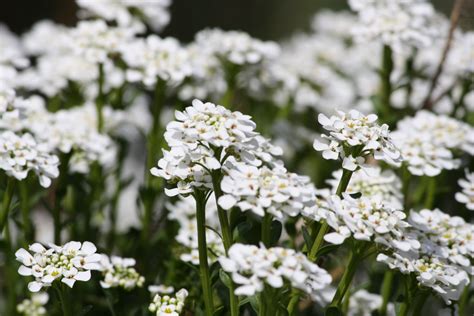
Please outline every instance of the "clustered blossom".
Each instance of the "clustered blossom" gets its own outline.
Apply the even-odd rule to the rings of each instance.
[[[100,282],[101,288],[106,288],[121,287],[127,290],[131,290],[137,287],[142,287],[145,281],[144,277],[137,272],[134,267],[136,263],[135,259],[131,258],[122,258],[117,256],[113,256],[109,257],[103,254],[100,262],[101,266],[101,270],[104,276]]]
[[[410,233],[415,236],[422,246],[418,249],[407,251],[396,251],[392,253],[379,254],[376,260],[387,263],[390,268],[399,270],[405,274],[413,273],[420,284],[434,290],[449,304],[454,300],[458,300],[464,288],[470,282],[468,274],[474,275],[471,263],[474,258],[474,226],[465,222],[462,218],[448,215],[439,210],[425,210],[418,212],[411,211],[409,222],[412,226]]]
[[[174,297],[170,297],[169,295],[160,296],[159,294],[155,295],[152,302],[149,306],[148,310],[154,314],[154,315],[159,316],[179,316],[183,310],[185,303],[186,298],[188,295],[188,291],[185,289],[181,289],[176,293]]]
[[[29,246],[29,251],[22,248],[18,250],[15,254],[17,260],[22,263],[18,271],[21,276],[34,276],[34,281],[29,282],[28,289],[32,292],[39,292],[42,288],[51,286],[55,280],[59,280],[72,288],[76,281],[88,281],[91,277],[91,270],[101,270],[100,263],[101,255],[97,254],[95,245],[90,242],[83,242],[71,241],[62,246],[51,244],[45,247],[37,242]]]
[[[219,261],[224,271],[230,273],[232,279],[238,286],[235,291],[235,295],[251,296],[263,291],[265,283],[274,288],[281,288],[286,280],[291,286],[308,294],[314,299],[320,296],[321,292],[331,283],[332,279],[327,272],[308,260],[304,254],[298,253],[294,250],[277,247],[267,249],[262,245],[259,247],[253,245],[235,244],[228,250],[228,257],[220,257]]]
[[[76,0],[77,5],[84,10],[83,15],[92,15],[103,18],[107,21],[113,21],[123,27],[132,26],[143,21],[146,24],[150,26],[156,31],[158,31],[165,27],[170,22],[170,15],[167,8],[171,5],[171,0],[140,1],[135,0]]]
[[[383,170],[379,167],[374,167],[370,174],[363,170],[359,170],[353,173],[345,192],[350,195],[360,193],[362,196],[370,198],[379,196],[385,205],[395,209],[402,209],[403,199],[403,195],[401,191],[402,185],[400,180],[396,174],[391,170]],[[342,170],[333,171],[333,178],[326,181],[332,186],[332,193],[335,194],[342,175]]]
[[[455,197],[457,201],[466,205],[466,208],[470,210],[474,210],[474,173],[472,173],[466,172],[466,178],[464,179],[459,179],[458,182],[459,186],[462,188],[462,191],[456,193]]]
[[[243,211],[251,211],[257,215],[263,217],[267,212],[278,219],[282,220],[287,216],[294,216],[299,215],[302,209],[312,207],[315,203],[315,190],[308,177],[288,172],[283,166],[277,165],[273,168],[263,166],[259,168],[242,163],[236,163],[233,167],[228,170],[221,183],[221,188],[224,193],[219,199],[219,204],[223,209],[230,210],[235,205]]]
[[[454,153],[459,151],[474,155],[474,127],[462,122],[444,115],[439,115],[426,111],[418,111],[415,116],[406,118],[398,122],[396,130],[391,133],[394,144],[399,148],[404,159],[404,163],[412,174],[420,176],[424,175],[431,176],[436,176],[443,170],[457,169],[460,165],[460,160],[453,157]]]
[[[29,316],[37,316],[46,315],[48,310],[44,307],[47,303],[49,299],[48,293],[44,292],[39,292],[37,293],[33,293],[29,299],[25,299],[17,305],[17,311],[20,315]]]
[[[121,52],[124,60],[128,67],[126,74],[126,78],[132,82],[142,81],[146,86],[151,86],[155,84],[157,80],[167,82],[173,85],[179,84],[188,76],[192,74],[192,68],[189,59],[188,53],[175,38],[161,38],[155,35],[151,35],[146,38],[139,38],[124,46]]]
[[[180,226],[178,233],[175,238],[178,242],[186,248],[186,251],[180,255],[180,259],[186,262],[189,262],[195,265],[199,265],[198,237],[196,219],[196,209],[195,200],[191,197],[183,197],[174,204],[167,205],[169,212],[168,219],[177,221]],[[206,226],[209,227],[206,231],[206,243],[209,250],[209,263],[215,262],[217,258],[225,253],[224,246],[221,238],[216,232],[220,228],[219,224],[216,205],[214,196],[210,195],[206,205]]]
[[[372,157],[377,160],[381,160],[398,167],[402,159],[401,155],[399,151],[392,142],[387,124],[379,125],[376,123],[377,117],[374,113],[366,116],[355,110],[351,110],[348,114],[338,110],[338,115],[334,115],[329,118],[323,114],[319,114],[318,119],[323,128],[329,132],[329,135],[323,134],[321,140],[315,139],[313,146],[317,151],[322,151],[323,158],[331,160],[343,159],[343,168],[352,171],[362,168],[368,170],[372,169],[367,164],[366,157]]]
[[[322,216],[334,231],[325,235],[324,239],[329,242],[335,244],[342,244],[345,240],[351,236],[357,240],[368,241],[372,241],[392,249],[398,249],[403,251],[407,251],[420,248],[420,244],[414,237],[409,235],[407,229],[410,225],[405,220],[406,216],[404,212],[393,208],[389,205],[385,205],[382,196],[352,198],[349,194],[345,193],[341,199],[336,195],[330,196],[327,200],[327,209],[322,210]]]
[[[194,100],[191,107],[187,107],[183,112],[175,111],[176,120],[168,123],[164,137],[171,150],[163,150],[164,157],[158,161],[158,168],[151,168],[152,174],[177,184],[177,188],[168,189],[164,192],[170,196],[181,194],[188,194],[192,192],[194,187],[212,188],[210,171],[220,169],[224,161],[231,156],[234,159],[258,166],[264,161],[272,161],[272,154],[278,154],[280,150],[274,147],[254,131],[255,124],[250,117],[239,112],[232,112],[221,106],[210,103],[204,103],[198,100]]]
[[[223,60],[237,65],[254,64],[258,63],[266,59],[271,59],[277,56],[279,49],[277,44],[272,42],[264,42],[250,37],[247,33],[235,31],[225,31],[218,29],[206,29],[196,34],[195,41],[203,50],[208,50]]]
[[[8,175],[14,177],[19,180],[24,180],[30,171],[34,172],[38,176],[41,186],[48,187],[51,185],[51,179],[58,177],[59,173],[58,164],[59,166],[59,158],[50,152],[45,144],[37,143],[32,134],[26,133],[20,136],[10,131],[5,131],[0,133],[0,169],[4,170]]]
[[[432,4],[425,0],[406,1],[404,0],[350,0],[349,4],[351,8],[358,13],[359,23],[355,27],[353,32],[356,38],[362,39],[365,41],[370,41],[376,39],[396,50],[401,50],[407,47],[425,47],[431,44],[438,30],[436,28],[437,17]]]

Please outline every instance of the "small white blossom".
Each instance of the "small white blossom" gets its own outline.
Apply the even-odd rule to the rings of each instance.
[[[134,267],[136,263],[134,258],[122,258],[117,256],[113,256],[109,257],[103,254],[100,262],[101,266],[101,270],[104,276],[100,283],[102,288],[106,288],[121,287],[127,290],[131,290],[137,287],[142,287],[144,283],[145,279],[136,271]]]
[[[235,291],[235,295],[251,296],[262,291],[265,283],[274,288],[281,288],[285,281],[289,282],[293,287],[299,289],[312,296],[313,299],[319,297],[321,292],[331,283],[332,279],[327,272],[308,260],[306,256],[291,249],[276,247],[267,249],[262,245],[259,247],[253,245],[235,244],[229,250],[227,257],[218,258],[223,270],[231,274],[232,279],[238,286]]]
[[[49,299],[48,293],[44,292],[39,292],[37,293],[33,293],[29,299],[24,299],[21,303],[17,305],[17,311],[20,315],[27,316],[37,316],[46,315],[48,310],[44,307],[47,303]]]
[[[474,173],[470,173],[466,172],[466,178],[464,179],[459,179],[458,182],[459,185],[462,189],[462,191],[456,193],[455,197],[458,202],[465,204],[467,209],[472,210],[474,210]]]
[[[154,315],[159,316],[179,316],[183,310],[186,297],[188,296],[188,291],[185,289],[180,289],[172,298],[168,295],[160,296],[159,294],[155,295],[152,302],[149,306],[148,310],[154,314]]]

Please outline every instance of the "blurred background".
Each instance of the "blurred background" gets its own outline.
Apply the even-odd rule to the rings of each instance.
[[[261,39],[279,39],[287,37],[295,32],[309,28],[311,18],[316,11],[322,8],[337,10],[348,9],[346,0],[223,0],[174,0],[171,7],[171,22],[164,31],[163,36],[172,36],[186,42],[191,40],[196,32],[207,27],[218,27],[228,30],[241,30]],[[21,33],[27,30],[38,20],[49,19],[68,25],[74,25],[76,21],[76,12],[77,8],[74,0],[17,0],[13,1],[1,0],[0,5],[0,22],[4,23],[14,32]],[[474,0],[465,0],[464,8],[460,23],[463,28],[474,28]],[[437,10],[449,16],[454,0],[432,0]]]

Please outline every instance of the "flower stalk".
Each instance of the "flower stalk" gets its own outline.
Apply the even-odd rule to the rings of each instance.
[[[6,188],[3,196],[1,213],[0,214],[0,232],[4,232],[3,231],[8,220],[8,217],[10,210],[11,203],[13,196],[15,184],[15,181],[13,177],[8,177],[7,182]]]

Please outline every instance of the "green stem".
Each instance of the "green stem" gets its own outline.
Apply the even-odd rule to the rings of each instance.
[[[424,205],[425,208],[430,209],[433,207],[436,191],[436,179],[437,178],[433,177],[428,178],[428,179],[426,195]]]
[[[13,249],[10,230],[10,226],[8,220],[4,227],[3,231],[4,235],[6,259],[6,265],[3,270],[5,282],[7,285],[6,297],[7,295],[6,304],[6,311],[7,315],[17,315],[16,309],[17,297],[16,285],[17,283],[17,273],[15,270],[15,259],[13,253]]]
[[[10,207],[13,195],[15,183],[15,179],[12,177],[8,177],[7,182],[6,188],[3,196],[2,207],[1,211],[0,212],[0,233],[4,231],[3,230],[8,220],[8,216],[10,211]]]
[[[259,296],[260,298],[260,304],[259,309],[258,316],[267,316],[268,314],[268,308],[266,300],[264,291],[262,291]]]
[[[59,168],[60,173],[55,187],[55,191],[54,204],[52,208],[53,215],[54,231],[54,243],[58,245],[61,244],[61,231],[62,227],[61,218],[61,211],[63,200],[67,192],[67,176],[69,160],[70,160],[70,155],[65,155],[61,157],[61,162]],[[87,209],[86,213],[90,211]]]
[[[200,275],[203,292],[205,308],[205,314],[208,316],[212,316],[214,311],[211,283],[209,270],[207,249],[206,234],[206,227],[205,216],[206,200],[204,192],[196,189],[194,195],[195,200],[196,204],[196,215],[198,238],[199,261]]]
[[[410,196],[409,198],[410,192],[410,185],[411,175],[406,166],[402,166],[401,170],[402,174],[402,186],[403,200],[403,204],[404,212],[407,213],[409,212],[410,204]]]
[[[414,306],[412,315],[422,315],[422,313],[421,313],[425,303],[429,295],[429,292],[427,291],[422,291],[419,296],[415,303],[415,306]],[[458,315],[462,315],[464,314],[460,314]]]
[[[465,288],[459,300],[458,307],[459,305],[459,315],[467,315],[466,310],[469,303],[471,297],[469,296],[470,290],[470,282]]]
[[[349,288],[357,269],[357,266],[363,256],[362,254],[363,250],[357,248],[350,252],[349,262],[341,279],[338,285],[334,298],[329,306],[333,306],[339,308],[346,293]]]
[[[325,234],[329,231],[329,226],[325,221],[321,226],[317,236],[313,244],[309,253],[308,257],[311,261],[315,261],[317,257],[317,253],[321,247],[323,243]],[[343,173],[341,177],[340,181],[336,190],[336,195],[340,197],[346,190],[349,184],[353,171],[348,171],[350,170],[343,169]]]
[[[295,308],[297,307],[301,293],[300,290],[293,288],[291,292],[291,298],[288,305],[287,309],[288,313],[289,316],[293,316],[295,314],[296,310]]]
[[[27,244],[32,241],[33,237],[32,228],[29,210],[30,206],[29,203],[29,199],[28,186],[26,180],[19,182],[19,192],[20,198],[19,200],[22,217],[22,223],[24,236],[25,244]]]
[[[264,217],[262,218],[261,237],[263,243],[266,247],[270,247],[271,245],[271,229],[272,219],[272,215],[268,213],[265,213]]]
[[[393,66],[392,49],[388,45],[384,45],[383,49],[382,58],[382,68],[380,73],[381,79],[381,90],[380,94],[381,104],[381,109],[380,109],[382,113],[384,118],[386,118],[385,114],[389,113],[390,107],[390,99],[392,91],[392,87],[390,79],[393,70],[394,64]]]
[[[227,211],[221,208],[218,203],[218,199],[222,196],[222,191],[220,186],[220,182],[222,178],[221,170],[217,170],[211,173],[212,180],[215,199],[218,211],[218,215],[221,228],[222,236],[223,241],[226,255],[233,242],[230,226],[227,214]],[[239,302],[238,297],[234,294],[235,288],[233,282],[231,282],[229,288],[230,308],[231,312],[231,316],[239,316]]]
[[[392,288],[394,276],[394,271],[392,270],[388,270],[387,272],[386,270],[384,277],[381,290],[382,300],[382,304],[380,307],[379,312],[380,316],[385,316],[387,311],[387,306],[392,292]]]
[[[61,305],[63,316],[73,316],[72,309],[72,307],[69,294],[62,284],[55,286]]]
[[[403,302],[400,306],[400,308],[397,314],[397,316],[404,316],[408,315],[409,306],[407,301]]]
[[[153,212],[156,199],[159,192],[160,180],[150,174],[150,170],[156,163],[159,157],[160,147],[160,140],[162,137],[160,120],[161,114],[165,99],[165,90],[166,86],[164,81],[157,79],[154,94],[154,102],[150,106],[150,111],[152,115],[152,125],[148,135],[147,136],[147,152],[145,176],[145,194],[143,198],[144,213],[142,219],[142,238],[143,242],[148,242],[151,231],[151,226],[153,218]]]
[[[105,78],[104,68],[102,63],[99,63],[98,68],[98,93],[95,104],[96,104],[97,120],[97,129],[99,133],[102,132],[104,125],[103,111],[103,107],[105,103],[105,98],[103,89]]]

